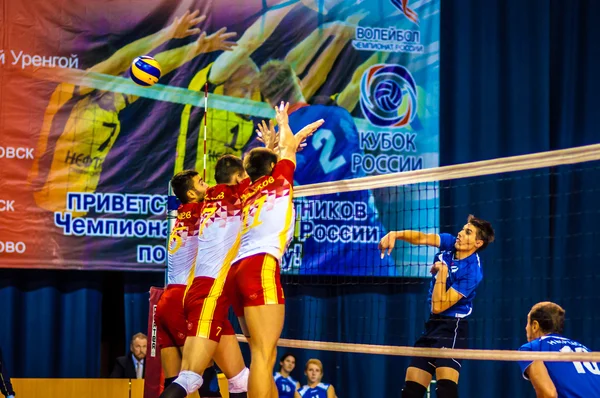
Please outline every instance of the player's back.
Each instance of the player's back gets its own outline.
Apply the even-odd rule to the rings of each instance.
[[[235,261],[257,254],[266,253],[271,255],[280,261],[292,237],[294,222],[294,208],[292,203],[294,170],[295,166],[291,160],[285,159],[278,161],[270,175],[261,177],[255,181],[242,193],[243,206],[243,229],[239,253]]]
[[[585,362],[544,362],[550,376],[556,388],[559,397],[564,398],[583,398],[600,397],[600,369],[597,363]],[[556,334],[550,334],[523,345],[519,351],[539,351],[562,352],[590,352],[588,348],[575,341]],[[525,371],[531,363],[531,361],[518,362],[523,372],[524,377],[527,378]]]
[[[297,388],[297,383],[291,376],[285,377],[278,372],[274,373],[274,378],[278,393],[279,398],[293,398],[295,392]]]
[[[237,185],[219,184],[208,189],[205,195],[204,204],[199,222],[198,245],[194,277],[207,277],[216,278],[221,270],[232,261],[239,247],[242,224],[242,202],[239,195],[240,191],[247,187],[247,181]]]
[[[320,383],[314,387],[311,387],[307,385],[302,386],[298,391],[301,397],[312,398],[327,398],[327,391],[331,385],[324,383]]]
[[[177,218],[169,239],[168,262],[168,279],[167,284],[178,284],[185,285],[189,274],[195,264],[196,255],[198,248],[198,241],[199,219],[203,205],[203,203],[187,203],[179,206],[178,211]]]

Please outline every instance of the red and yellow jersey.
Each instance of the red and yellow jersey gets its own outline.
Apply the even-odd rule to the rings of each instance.
[[[205,277],[218,278],[222,269],[228,269],[237,253],[239,246],[242,223],[242,203],[239,193],[248,186],[249,181],[236,185],[219,184],[208,189],[205,196],[204,205],[200,218],[200,222],[198,238],[198,250],[195,268],[194,277]]]
[[[293,186],[295,165],[292,161],[285,159],[278,162],[269,176],[262,177],[249,186],[241,195],[243,203],[243,225],[241,241],[239,252],[235,261],[257,254],[266,253],[271,255],[280,261],[292,238],[294,226]]]
[[[201,212],[204,204],[202,203],[190,203],[179,205],[177,218],[169,239],[168,258],[168,284],[187,284],[190,273],[194,267],[198,250],[198,236]]]

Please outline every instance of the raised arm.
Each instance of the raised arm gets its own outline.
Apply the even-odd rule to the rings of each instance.
[[[355,33],[356,25],[369,13],[362,11],[348,17],[345,23],[336,23],[331,29],[334,38],[320,54],[315,62],[311,67],[308,73],[302,80],[302,87],[303,95],[307,100],[312,97],[317,90],[325,83],[327,77],[340,53]],[[316,52],[320,46],[312,50]],[[312,58],[312,54],[308,61]]]
[[[339,21],[334,21],[320,26],[312,32],[303,40],[292,49],[288,53],[285,58],[285,62],[291,65],[297,75],[302,74],[310,62],[327,39],[338,32],[349,28],[347,25]]]
[[[236,32],[226,32],[227,28],[222,28],[208,37],[204,31],[196,41],[187,45],[156,54],[155,58],[161,66],[162,74],[165,75],[201,54],[217,51],[224,51],[229,52],[237,43],[228,40],[236,36]]]
[[[537,398],[554,398],[558,397],[555,385],[549,375],[546,367],[543,361],[533,361],[526,371],[527,375],[531,382],[536,392]]]
[[[355,108],[359,100],[360,94],[360,82],[363,74],[368,68],[379,63],[385,63],[390,54],[391,53],[386,53],[376,52],[357,68],[353,74],[351,80],[338,96],[337,101],[338,105],[344,108],[350,112]]]
[[[302,143],[320,127],[324,122],[323,118],[317,121],[309,124],[302,129],[295,135],[293,133],[289,126],[288,119],[288,115],[289,103],[284,104],[283,101],[277,108],[275,106],[276,118],[279,128],[279,151],[281,159],[288,159],[295,163],[296,163],[296,153],[301,147]]]
[[[118,75],[126,71],[137,56],[146,54],[173,38],[183,38],[200,33],[200,29],[194,27],[205,19],[205,16],[198,16],[199,12],[197,10],[191,13],[188,11],[181,17],[176,18],[171,25],[154,34],[145,37],[135,41],[121,48],[106,60],[88,69],[88,71],[113,75]]]
[[[268,39],[282,20],[291,10],[296,3],[292,3],[281,7],[279,6],[289,0],[284,0],[274,6],[251,25],[244,33],[237,42],[237,46],[234,51],[223,53],[216,59],[211,69],[209,76],[209,81],[214,84],[221,84],[227,80],[244,62],[245,58],[249,57],[257,49]]]
[[[401,240],[414,245],[424,245],[436,247],[440,247],[440,238],[438,234],[428,234],[418,231],[405,230],[401,231],[394,231],[390,232],[381,239],[379,244],[379,248],[381,252],[381,257],[384,257],[386,250],[389,256],[394,248],[396,240]]]

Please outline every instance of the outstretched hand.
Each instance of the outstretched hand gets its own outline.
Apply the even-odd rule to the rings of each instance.
[[[387,250],[387,255],[390,255],[395,246],[396,240],[396,236],[395,232],[390,232],[384,236],[380,241],[378,245],[378,247],[381,252],[381,258],[382,260],[385,256]]]
[[[278,150],[279,134],[275,130],[274,124],[272,120],[269,120],[269,124],[268,127],[264,120],[258,124],[256,132],[258,136],[258,140],[264,144],[266,148],[276,151]]]
[[[314,122],[307,125],[294,135],[297,145],[297,152],[301,151],[307,145],[306,140],[309,137],[325,122],[323,118],[319,120]]]
[[[217,31],[212,34],[207,36],[204,30],[197,40],[197,52],[207,53],[217,51],[231,51],[234,46],[238,46],[236,42],[227,40],[236,36],[238,34],[235,32],[231,32],[227,33],[227,28],[223,27]]]
[[[205,14],[198,16],[200,12],[196,10],[191,13],[188,9],[185,14],[180,17],[176,17],[175,19],[169,27],[170,31],[171,37],[177,39],[181,39],[192,35],[199,34],[202,29],[193,27],[203,22],[206,18]]]

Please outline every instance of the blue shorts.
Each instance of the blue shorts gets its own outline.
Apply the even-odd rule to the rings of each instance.
[[[468,324],[466,319],[449,317],[432,314],[429,319],[425,324],[425,330],[414,346],[416,347],[433,348],[463,349],[468,347]],[[452,368],[460,372],[462,362],[460,359],[413,357],[410,366],[421,369],[434,375],[437,367],[447,367]]]

